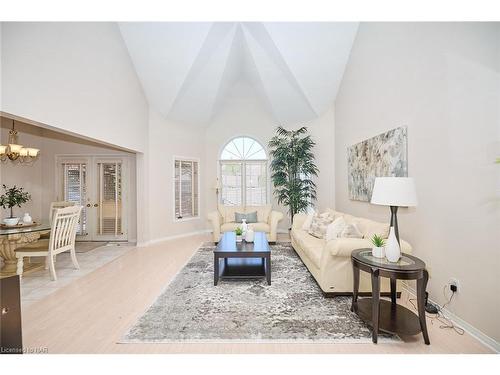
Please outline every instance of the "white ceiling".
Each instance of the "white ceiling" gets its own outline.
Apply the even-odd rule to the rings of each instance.
[[[239,79],[245,79],[251,83],[278,123],[293,123],[310,120],[323,114],[335,99],[358,27],[358,23],[227,23],[146,23],[119,23],[120,29],[150,104],[166,117],[180,122],[206,125],[216,115],[231,86]]]

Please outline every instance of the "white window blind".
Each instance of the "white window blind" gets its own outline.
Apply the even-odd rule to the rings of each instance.
[[[122,164],[118,162],[106,162],[97,164],[98,170],[98,185],[99,199],[98,222],[98,233],[101,235],[112,235],[117,236],[122,234]]]
[[[80,220],[78,224],[77,235],[84,235],[86,231],[87,219],[86,205],[85,204],[87,195],[86,168],[86,163],[63,163],[63,192],[64,194],[63,201],[75,202],[83,207]]]
[[[199,213],[199,194],[198,189],[199,169],[198,162],[193,160],[189,160],[175,159],[174,163],[174,167],[175,217],[178,220],[187,218],[198,217]]]

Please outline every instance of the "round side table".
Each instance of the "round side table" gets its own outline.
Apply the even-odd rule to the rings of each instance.
[[[373,257],[371,248],[353,250],[351,256],[353,271],[353,296],[351,310],[356,313],[359,317],[373,328],[372,341],[376,344],[379,331],[395,334],[414,335],[422,332],[425,344],[430,344],[426,323],[425,310],[425,292],[428,279],[428,274],[424,262],[416,257],[403,253],[399,261],[395,263],[391,263],[384,258]],[[417,280],[417,294],[418,316],[407,308],[396,303],[396,279],[405,280]],[[371,274],[372,292],[372,298],[363,298],[358,301],[360,269]],[[380,300],[380,277],[390,278],[391,294],[391,301]]]

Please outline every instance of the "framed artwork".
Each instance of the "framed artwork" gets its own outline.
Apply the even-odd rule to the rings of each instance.
[[[376,177],[408,177],[407,148],[407,127],[398,127],[349,147],[347,151],[348,155],[348,184],[349,198],[352,200],[365,201],[370,202],[374,181]]]

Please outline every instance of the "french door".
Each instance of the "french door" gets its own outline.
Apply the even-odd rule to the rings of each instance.
[[[82,214],[76,238],[81,241],[126,241],[128,232],[127,221],[128,163],[126,157],[67,156],[58,156],[57,161],[58,171],[56,181],[58,187],[57,200],[71,201],[83,206]]]

